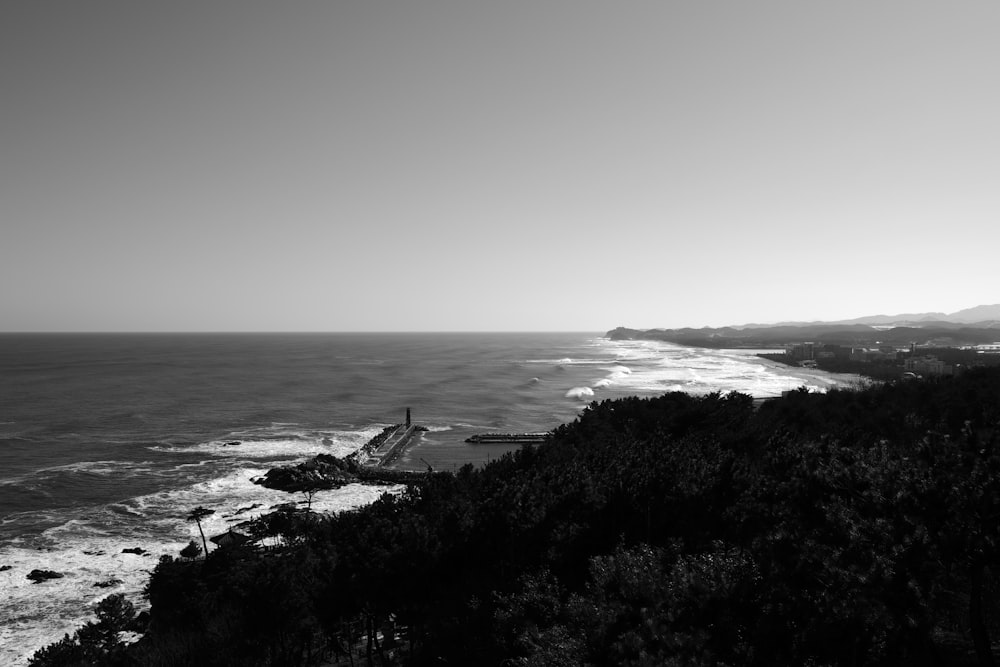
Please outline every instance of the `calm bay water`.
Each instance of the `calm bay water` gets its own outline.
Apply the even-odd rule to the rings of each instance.
[[[91,617],[93,605],[111,592],[124,592],[141,609],[141,589],[161,553],[176,555],[198,531],[184,516],[198,504],[217,510],[205,528],[210,535],[298,496],[263,489],[249,481],[275,465],[296,463],[321,452],[346,455],[389,424],[404,421],[406,408],[430,431],[396,465],[411,469],[453,469],[467,462],[482,463],[503,453],[505,446],[466,445],[468,434],[492,431],[544,431],[573,419],[590,401],[629,395],[652,395],[675,390],[697,393],[739,391],[765,398],[802,385],[821,390],[844,378],[798,372],[756,359],[751,351],[708,350],[641,341],[616,342],[586,333],[443,334],[342,334],[0,335],[0,568],[0,628],[0,664],[23,664],[35,649],[57,639]],[[313,509],[336,511],[367,504],[389,488],[354,485],[317,495]],[[65,577],[34,585],[25,575],[35,568],[62,572]],[[146,554],[121,553],[132,546],[146,550]]]

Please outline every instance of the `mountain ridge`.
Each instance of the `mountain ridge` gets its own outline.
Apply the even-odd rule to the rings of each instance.
[[[858,324],[879,326],[925,324],[980,324],[1000,322],[1000,304],[975,306],[950,313],[937,312],[909,313],[894,315],[880,314],[842,320],[825,321],[821,320],[809,321],[787,321],[775,323],[752,323],[725,328],[743,329],[748,328],[769,328],[787,326],[853,325]]]

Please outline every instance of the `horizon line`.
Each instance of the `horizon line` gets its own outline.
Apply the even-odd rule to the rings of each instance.
[[[293,334],[311,335],[316,334],[526,334],[549,333],[584,334],[607,333],[611,329],[599,330],[526,329],[510,330],[458,330],[361,330],[345,329],[343,330],[18,330],[0,331],[0,335],[174,335],[235,335],[246,334],[250,335]]]

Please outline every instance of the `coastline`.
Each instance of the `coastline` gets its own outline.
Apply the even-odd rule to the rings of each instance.
[[[860,375],[849,373],[836,373],[815,368],[809,368],[789,365],[763,357],[755,356],[756,361],[762,365],[779,371],[784,375],[803,380],[806,386],[815,384],[824,390],[850,387],[862,382],[864,378]]]
[[[389,466],[393,470],[426,471],[428,459],[438,471],[455,471],[465,463],[482,465],[512,449],[506,444],[465,445],[465,437],[479,432],[540,431],[569,422],[592,402],[628,395],[656,395],[689,387],[688,394],[733,390],[770,398],[804,383],[819,391],[858,381],[857,377],[789,366],[756,357],[751,349],[723,350],[641,342],[623,344],[597,339],[522,343],[504,338],[487,346],[485,363],[479,337],[457,352],[452,338],[437,352],[416,346],[436,373],[427,373],[425,359],[410,375],[405,360],[416,351],[396,340],[385,348],[351,338],[343,342],[349,356],[329,356],[327,340],[309,360],[322,359],[323,378],[344,378],[344,386],[306,385],[315,400],[290,408],[268,383],[261,385],[227,369],[243,367],[244,351],[216,360],[183,346],[169,353],[171,368],[197,368],[209,378],[204,401],[185,405],[181,414],[169,398],[177,387],[174,375],[144,375],[148,396],[141,421],[134,400],[115,393],[122,377],[130,379],[132,366],[121,363],[100,389],[101,405],[114,406],[114,411],[80,414],[78,407],[67,407],[39,389],[36,399],[52,413],[66,414],[65,430],[79,429],[69,418],[101,427],[101,441],[137,443],[113,452],[81,455],[81,462],[44,463],[8,483],[27,497],[43,481],[50,488],[121,489],[121,480],[133,484],[126,500],[89,500],[84,521],[79,512],[64,517],[59,506],[45,509],[55,526],[42,525],[20,541],[0,545],[0,564],[14,567],[0,574],[0,591],[10,594],[10,608],[19,608],[16,626],[0,629],[0,663],[24,664],[33,652],[92,619],[92,604],[112,592],[124,592],[142,610],[139,593],[159,554],[177,554],[191,539],[198,540],[198,527],[184,520],[184,511],[201,504],[218,511],[206,521],[205,532],[215,535],[262,509],[289,502],[304,503],[303,496],[265,489],[249,481],[277,465],[329,453],[342,454],[360,447],[387,424],[370,415],[374,405],[401,412],[409,404],[431,429]],[[340,511],[372,502],[380,493],[378,487],[355,483],[341,489],[320,492],[312,502],[313,511]],[[272,351],[289,347],[272,345],[252,348],[256,357],[300,374],[299,357],[287,358]],[[35,567],[66,573],[63,578],[33,585],[24,576]],[[90,386],[90,376],[61,372],[65,386]],[[115,360],[125,353],[111,345],[94,347],[102,358]],[[56,423],[50,440],[78,444],[79,436],[63,434]],[[595,394],[577,399],[565,396],[572,387],[591,387]],[[274,407],[265,409],[244,399],[249,390]],[[93,587],[93,583],[123,580],[108,589]],[[135,343],[143,352],[153,341],[144,338]],[[148,554],[121,553],[138,545]],[[52,455],[77,456],[74,452],[55,450]],[[479,370],[474,376],[464,372],[470,366]],[[411,345],[427,346],[423,336]]]

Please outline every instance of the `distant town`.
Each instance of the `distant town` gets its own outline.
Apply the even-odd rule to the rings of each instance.
[[[759,356],[786,364],[844,373],[853,373],[884,380],[957,374],[967,368],[982,366],[1000,366],[1000,305],[977,307],[949,315],[938,313],[867,317],[838,322],[787,323],[772,325],[745,325],[741,327],[664,329],[637,330],[620,327],[608,332],[607,337],[618,340],[657,340],[693,347],[759,349]]]
[[[966,368],[981,366],[1000,366],[1000,344],[964,345],[954,346],[935,344],[919,345],[915,342],[902,349],[893,345],[851,346],[828,343],[800,342],[787,345],[783,352],[773,353],[760,353],[759,356],[791,365],[816,368],[833,372],[855,373],[869,377],[880,379],[912,378],[929,376],[952,375]]]

